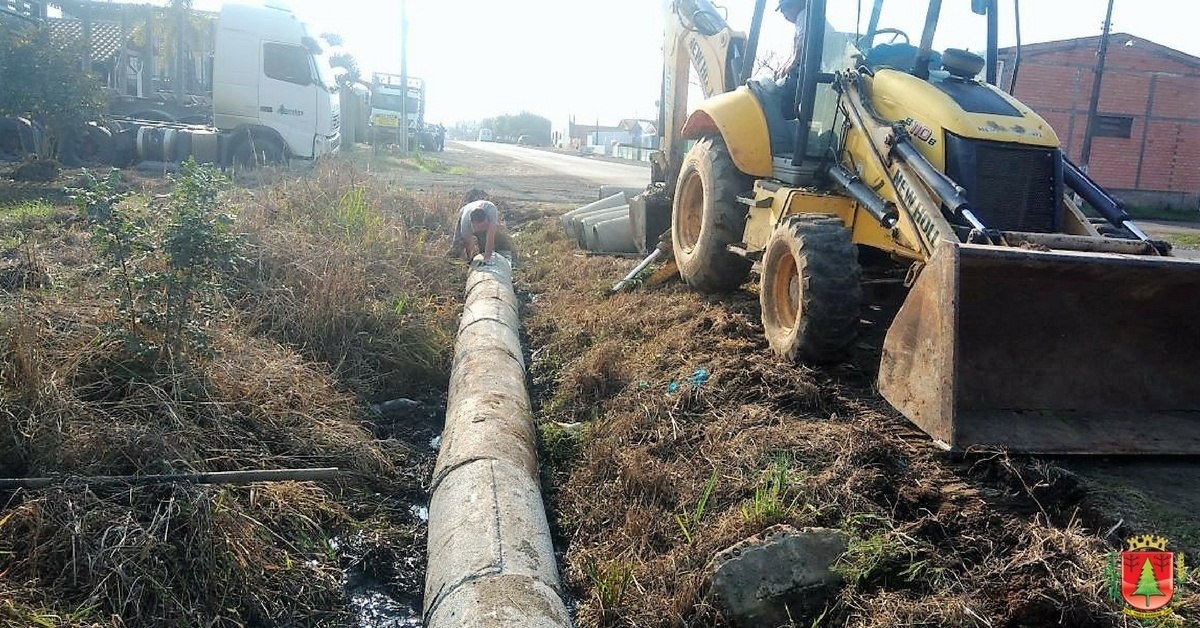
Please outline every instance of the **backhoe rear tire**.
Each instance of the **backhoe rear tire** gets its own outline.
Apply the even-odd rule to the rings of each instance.
[[[818,364],[839,361],[845,357],[857,337],[862,296],[861,272],[857,257],[858,253],[850,233],[836,217],[798,215],[789,217],[775,229],[764,253],[760,287],[761,316],[765,334],[773,352],[789,360]]]
[[[750,261],[728,251],[726,247],[742,240],[748,209],[737,201],[737,195],[751,189],[751,179],[737,170],[723,140],[719,137],[706,137],[697,142],[685,156],[676,187],[671,220],[671,230],[674,258],[684,281],[690,286],[703,292],[722,292],[734,290],[747,280],[751,266]]]

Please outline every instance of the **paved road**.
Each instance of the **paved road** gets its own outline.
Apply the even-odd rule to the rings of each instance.
[[[650,172],[649,165],[631,165],[556,153],[540,149],[501,143],[485,142],[457,142],[462,146],[471,150],[477,150],[505,156],[544,168],[555,172],[585,179],[601,185],[611,185],[625,187],[644,187],[650,182]]]
[[[1184,235],[1192,237],[1190,243],[1182,245],[1177,242],[1175,248],[1175,255],[1182,257],[1194,259],[1200,259],[1200,249],[1196,248],[1191,242],[1200,237],[1200,223],[1192,221],[1188,222],[1135,220],[1151,237],[1169,240],[1176,240],[1171,236]]]

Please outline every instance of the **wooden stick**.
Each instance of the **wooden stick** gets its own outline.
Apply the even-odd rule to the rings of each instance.
[[[327,468],[277,469],[158,475],[96,476],[74,476],[23,478],[0,478],[0,490],[8,490],[20,488],[31,489],[40,489],[56,484],[70,485],[87,484],[118,484],[139,485],[184,482],[199,484],[246,484],[254,482],[298,481],[311,481],[332,479],[340,473],[339,467]]]

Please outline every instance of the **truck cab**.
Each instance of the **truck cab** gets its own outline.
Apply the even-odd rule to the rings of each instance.
[[[234,137],[228,148],[235,153],[248,143],[279,144],[292,157],[314,158],[337,151],[340,145],[340,108],[336,84],[327,56],[315,34],[289,10],[269,4],[265,6],[226,4],[221,8],[216,39],[213,86],[213,118],[216,127],[224,132],[232,132]]]
[[[377,72],[372,75],[369,125],[375,142],[398,141],[402,118],[407,120],[406,125],[410,144],[415,144],[421,134],[425,131],[424,114],[425,86],[424,80],[416,77]]]

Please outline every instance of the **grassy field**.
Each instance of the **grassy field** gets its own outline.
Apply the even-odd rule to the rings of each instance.
[[[391,596],[418,604],[423,583],[423,523],[411,505],[425,501],[422,484],[432,462],[427,443],[405,439],[410,428],[371,413],[371,404],[402,396],[435,403],[445,389],[463,270],[444,255],[456,200],[437,190],[414,194],[377,180],[345,161],[329,160],[308,171],[262,171],[234,186],[211,169],[187,169],[169,179],[100,173],[90,181],[76,173],[42,186],[2,184],[0,260],[0,477],[60,477],[48,489],[5,491],[0,514],[0,626],[356,626],[346,576],[365,573]],[[96,484],[72,479],[103,475],[173,473],[329,466],[342,470],[336,482],[283,482],[245,486],[172,484],[134,486]]]

